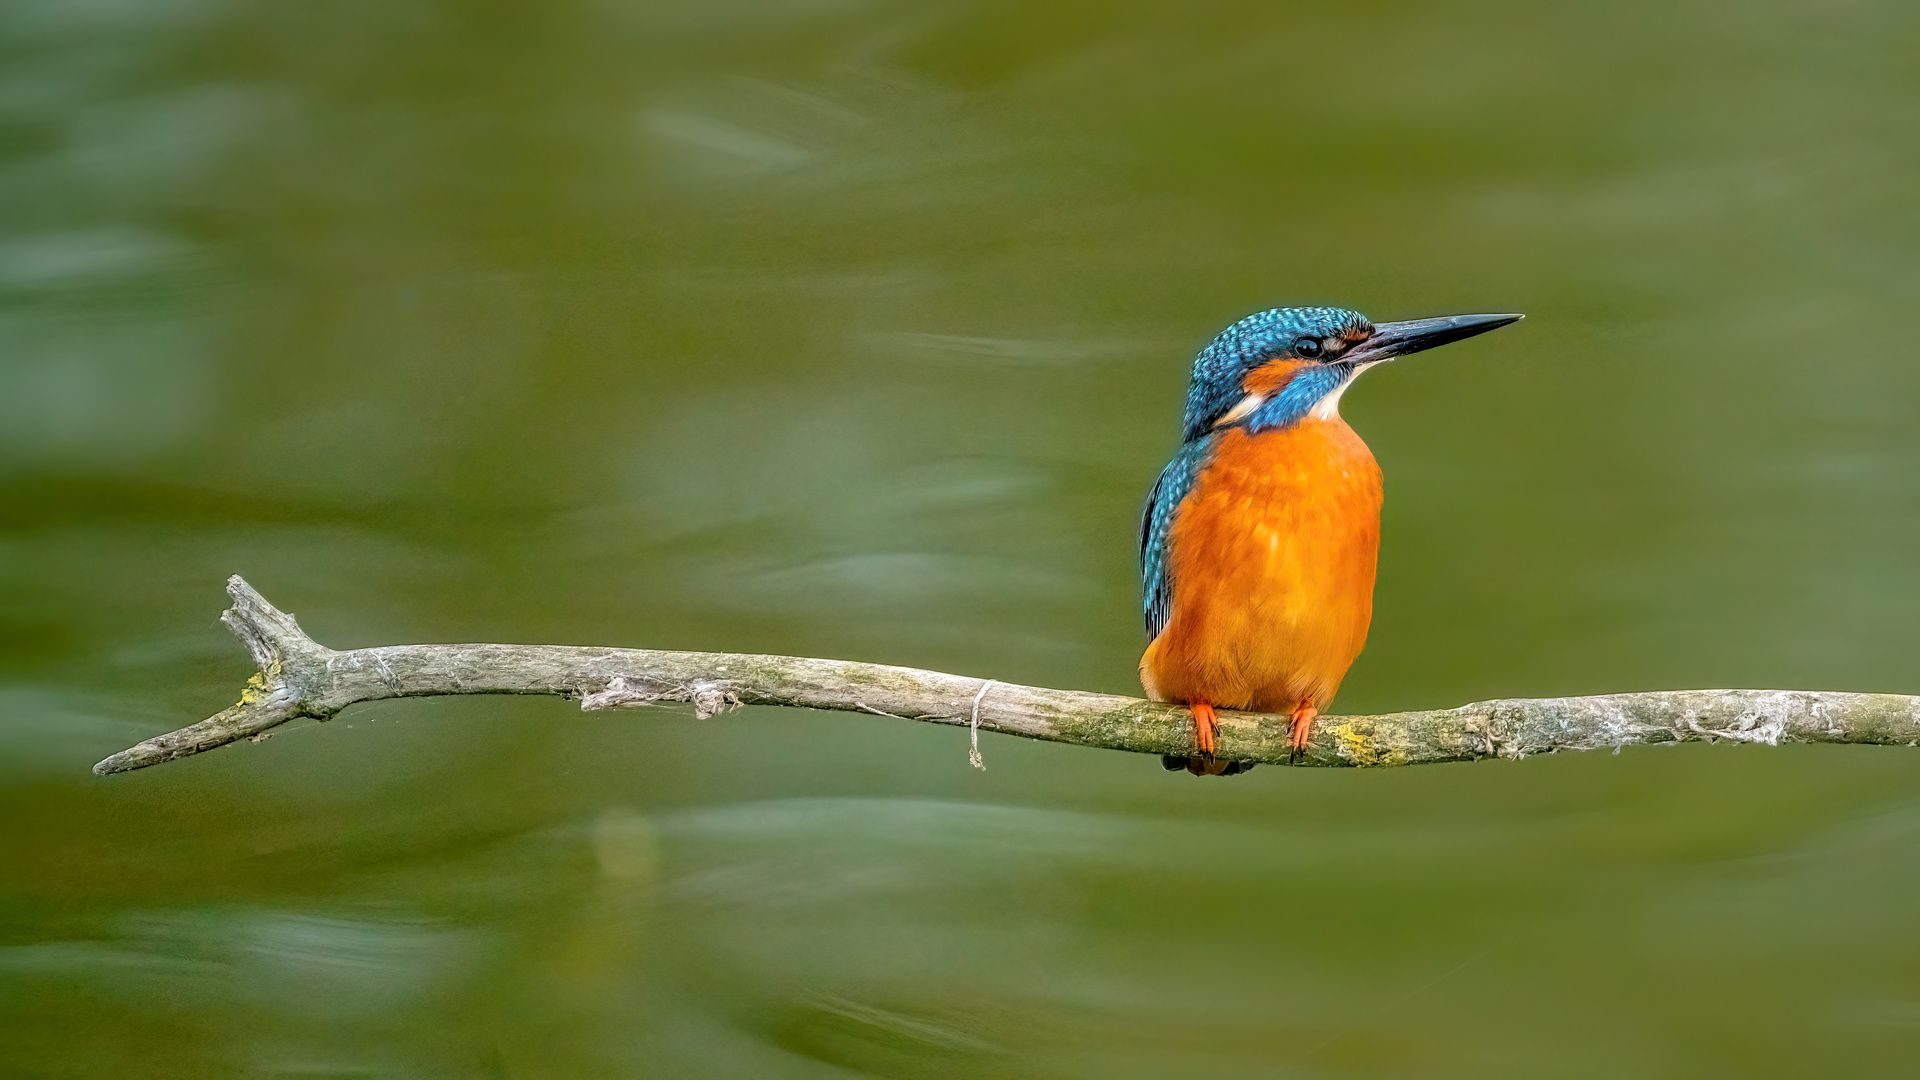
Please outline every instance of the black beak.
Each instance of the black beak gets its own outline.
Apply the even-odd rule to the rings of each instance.
[[[1339,358],[1339,363],[1362,364],[1382,361],[1426,350],[1477,335],[1524,319],[1523,314],[1470,314],[1377,324],[1373,335]]]

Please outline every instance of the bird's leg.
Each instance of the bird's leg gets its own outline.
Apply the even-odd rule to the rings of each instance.
[[[1214,709],[1209,703],[1197,702],[1189,705],[1194,718],[1195,731],[1194,736],[1194,749],[1197,754],[1210,757],[1214,754],[1216,747],[1217,720]]]
[[[1313,722],[1319,711],[1305,700],[1296,706],[1291,715],[1288,728],[1289,740],[1289,764],[1294,764],[1307,748],[1311,735]]]

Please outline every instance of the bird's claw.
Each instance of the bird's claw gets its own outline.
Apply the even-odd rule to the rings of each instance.
[[[1194,718],[1194,751],[1198,755],[1212,758],[1217,748],[1217,719],[1215,711],[1211,705],[1203,703],[1194,703],[1189,706]]]
[[[1289,765],[1296,764],[1304,756],[1310,742],[1313,722],[1319,713],[1316,708],[1303,702],[1297,706],[1291,715],[1288,728],[1289,746]]]

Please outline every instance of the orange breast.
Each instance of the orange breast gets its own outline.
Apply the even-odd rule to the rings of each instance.
[[[1180,509],[1170,533],[1171,614],[1141,661],[1142,683],[1154,699],[1272,712],[1289,712],[1303,702],[1317,709],[1329,703],[1368,635],[1377,557],[1382,477],[1368,448],[1338,416],[1323,420],[1309,418],[1287,429],[1250,436],[1238,428],[1226,433]]]

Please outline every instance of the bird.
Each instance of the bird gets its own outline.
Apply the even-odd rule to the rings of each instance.
[[[1252,763],[1216,759],[1219,708],[1287,715],[1291,763],[1306,750],[1316,715],[1328,705],[1365,643],[1372,615],[1383,476],[1367,446],[1339,414],[1340,398],[1361,374],[1382,363],[1518,322],[1521,314],[1467,314],[1375,324],[1356,311],[1333,307],[1290,307],[1260,311],[1229,326],[1200,351],[1194,363],[1184,409],[1181,445],[1152,488],[1142,515],[1139,552],[1148,643],[1138,669],[1149,699],[1186,705],[1193,717],[1192,753],[1162,757],[1166,769],[1229,776],[1252,768]]]

